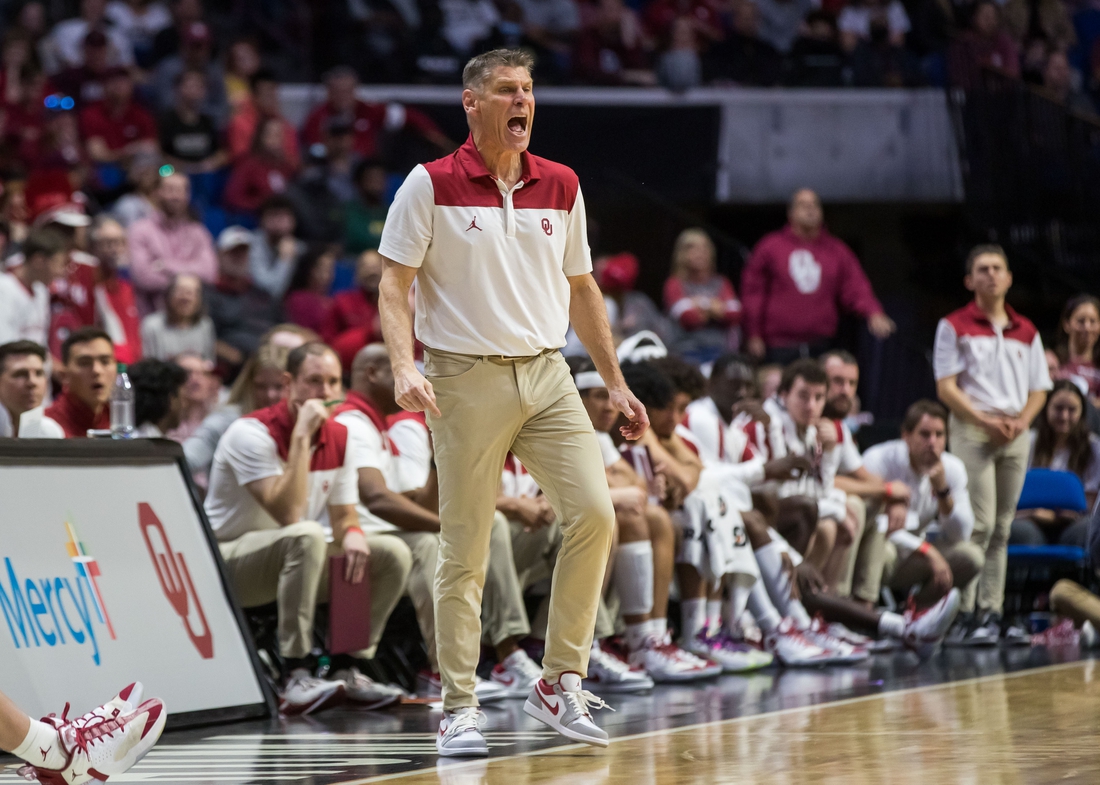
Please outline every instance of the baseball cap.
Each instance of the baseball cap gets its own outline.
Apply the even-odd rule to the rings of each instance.
[[[85,227],[91,225],[91,218],[85,213],[82,205],[74,202],[66,202],[47,209],[39,214],[34,221],[34,226],[42,226],[53,223],[72,228]]]
[[[619,292],[633,289],[639,273],[639,263],[637,258],[633,253],[624,252],[604,259],[599,274],[598,281],[600,289],[606,292]]]
[[[227,250],[245,245],[250,246],[253,240],[253,235],[250,231],[239,225],[234,225],[223,230],[219,235],[217,241],[217,246],[219,250]]]

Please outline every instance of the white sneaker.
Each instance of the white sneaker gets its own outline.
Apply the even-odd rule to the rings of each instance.
[[[672,643],[667,635],[663,640],[655,636],[646,637],[643,647],[629,654],[629,665],[644,669],[655,683],[671,683],[693,681],[719,675],[722,671],[722,666],[709,660],[704,660]]]
[[[460,708],[453,712],[445,712],[440,724],[436,744],[438,755],[446,757],[486,757],[488,753],[488,745],[480,729],[485,717],[477,707]]]
[[[527,654],[523,649],[518,649],[493,668],[488,681],[503,688],[508,698],[522,698],[527,696],[541,677],[542,673],[541,669]]]
[[[604,651],[598,642],[594,641],[590,654],[588,675],[584,681],[586,687],[591,687],[603,693],[634,693],[653,689],[654,680],[643,670],[631,668],[628,664],[611,653]]]
[[[744,673],[772,665],[774,655],[733,638],[728,631],[723,628],[713,635],[708,635],[706,630],[701,631],[695,638],[687,643],[685,648],[688,652],[719,664],[724,673]]]
[[[914,606],[907,609],[904,615],[905,625],[903,640],[906,647],[917,653],[924,660],[934,653],[936,646],[942,642],[957,615],[960,603],[960,592],[953,587],[945,596],[932,606],[922,611],[917,611]]]
[[[821,617],[814,617],[808,629],[803,631],[804,638],[830,653],[830,664],[851,664],[863,661],[870,657],[866,647],[852,645],[831,635],[828,630],[828,626]]]
[[[292,671],[280,697],[279,711],[285,715],[305,715],[341,704],[346,696],[347,688],[343,681],[329,681],[316,678],[306,669],[300,668]]]
[[[398,687],[377,682],[365,676],[355,667],[336,671],[333,675],[334,680],[342,681],[346,687],[346,696],[347,700],[365,709],[370,710],[381,708],[400,702],[405,695],[404,691]]]
[[[832,661],[831,653],[810,641],[798,629],[790,617],[783,619],[779,627],[765,636],[765,646],[783,665],[791,667],[825,665]]]
[[[19,773],[26,778],[50,785],[80,785],[94,780],[103,781],[127,771],[142,759],[156,743],[163,731],[167,716],[163,702],[158,699],[151,699],[140,703],[143,693],[142,685],[134,682],[109,702],[80,717],[71,720],[67,718],[68,703],[60,718],[52,714],[41,721],[52,726],[58,733],[59,750],[66,759],[64,765],[57,769],[49,769],[31,764],[20,769]]]
[[[417,693],[419,697],[431,700],[441,700],[442,684],[440,674],[424,670],[419,673],[417,679]],[[492,703],[507,698],[507,690],[502,686],[475,676],[475,694],[480,704]]]
[[[1087,620],[1082,625],[1080,631],[1080,644],[1082,648],[1087,649],[1095,648],[1100,640],[1100,636],[1091,621]]]
[[[601,747],[608,747],[608,735],[593,722],[588,706],[598,709],[611,708],[602,699],[590,692],[581,689],[581,677],[574,673],[566,673],[561,676],[557,684],[551,685],[541,678],[525,702],[524,712],[539,720],[569,739]]]
[[[826,630],[831,636],[848,644],[854,647],[870,649],[871,645],[875,642],[873,638],[854,631],[839,622],[827,623]]]

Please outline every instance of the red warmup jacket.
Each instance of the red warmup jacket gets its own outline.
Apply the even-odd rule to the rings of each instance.
[[[841,310],[867,318],[883,311],[857,258],[847,245],[823,229],[813,241],[802,241],[788,226],[762,237],[743,272],[741,285],[742,323],[746,338],[761,337],[769,347],[783,347],[826,340],[835,336]]]

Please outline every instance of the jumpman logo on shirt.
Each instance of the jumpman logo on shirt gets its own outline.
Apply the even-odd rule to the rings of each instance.
[[[467,228],[466,233],[472,229],[476,229],[481,232],[483,230],[477,226],[476,221],[476,214],[471,222],[470,226]]]

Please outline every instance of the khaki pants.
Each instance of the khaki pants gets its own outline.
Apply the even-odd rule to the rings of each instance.
[[[219,546],[239,602],[244,608],[260,606],[275,601],[278,606],[278,641],[281,656],[295,658],[307,657],[313,647],[313,629],[316,603],[328,601],[328,557],[342,552],[338,545],[326,543],[324,531],[320,524],[309,520],[276,529],[254,531]],[[404,543],[392,537],[369,535],[367,541],[371,554],[369,562],[369,579],[371,583],[371,647],[355,654],[366,659],[372,657],[390,614],[404,590],[412,562],[411,552]]]
[[[521,460],[550,501],[562,522],[562,544],[554,569],[544,675],[550,681],[571,670],[585,677],[599,595],[610,549],[615,519],[598,444],[563,357],[555,349],[532,357],[508,359],[467,356],[428,350],[425,357],[426,376],[432,383],[442,417],[427,416],[434,440],[440,487],[440,558],[436,581],[437,644],[445,710],[477,705],[474,689],[481,634],[480,611],[501,472],[509,450]]]
[[[854,599],[878,604],[882,582],[884,563],[885,533],[879,530],[876,519],[882,508],[881,502],[865,504],[865,518],[866,524],[856,552],[850,596]]]
[[[853,584],[857,561],[864,546],[864,541],[869,538],[867,506],[863,498],[857,495],[849,494],[846,501],[847,512],[856,522],[856,531],[853,543],[847,554],[847,560],[838,580],[836,590],[837,596],[846,597],[852,594]],[[872,518],[871,528],[875,528]]]
[[[962,541],[955,543],[937,543],[935,547],[946,560],[952,571],[954,579],[953,586],[964,592],[967,586],[972,586],[984,563],[984,551],[972,541]],[[893,543],[886,541],[883,548],[883,569],[882,578],[891,589],[905,593],[897,599],[904,601],[905,596],[912,587],[923,583],[928,577],[928,571],[924,568],[925,560],[907,558],[899,563],[897,550]]]
[[[991,445],[986,434],[975,426],[965,423],[952,415],[950,423],[950,451],[963,461],[968,474],[968,486],[975,522],[971,540],[984,551],[985,561],[976,585],[963,592],[961,610],[972,611],[976,608],[998,613],[1002,612],[1007,565],[1007,544],[1026,470],[1030,444],[1027,431],[1008,444],[998,447]]]

